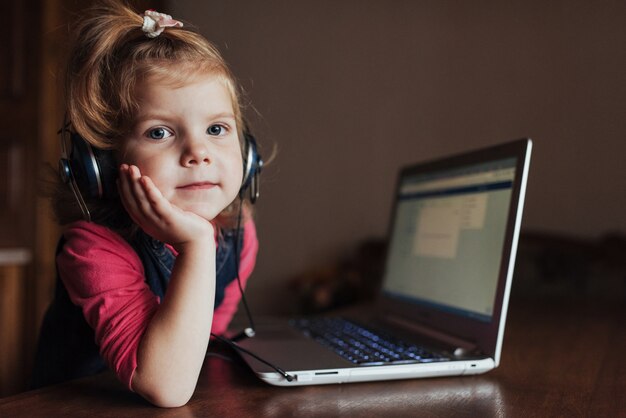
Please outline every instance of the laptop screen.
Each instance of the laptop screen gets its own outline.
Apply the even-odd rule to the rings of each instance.
[[[413,174],[400,179],[385,276],[383,280],[383,291],[387,296],[408,302],[457,314],[481,321],[489,322],[493,314],[515,174],[517,158],[505,158],[489,162],[433,172]]]

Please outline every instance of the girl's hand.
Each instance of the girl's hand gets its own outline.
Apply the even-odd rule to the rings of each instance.
[[[185,247],[199,241],[209,240],[214,243],[214,227],[209,221],[191,212],[184,211],[167,200],[149,177],[141,175],[139,168],[133,165],[121,164],[120,169],[120,174],[118,182],[118,188],[123,205],[133,220],[149,235],[163,242],[171,244],[179,252],[183,251]]]

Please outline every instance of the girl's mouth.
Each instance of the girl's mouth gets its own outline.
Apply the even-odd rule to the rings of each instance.
[[[181,186],[178,186],[177,189],[186,190],[203,190],[210,189],[216,187],[216,184],[211,182],[195,182],[197,183],[192,183]]]

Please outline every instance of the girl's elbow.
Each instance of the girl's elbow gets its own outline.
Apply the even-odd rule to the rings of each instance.
[[[191,397],[191,394],[178,396],[167,393],[163,394],[160,394],[148,396],[144,398],[154,405],[161,408],[173,408],[180,407],[186,405]]]
[[[140,379],[133,379],[133,390],[153,405],[163,408],[173,408],[183,406],[187,404],[194,392],[195,387],[185,387],[189,385],[173,383],[164,383],[165,380],[157,379],[149,379],[147,382]]]
[[[193,393],[192,389],[189,391],[177,390],[170,388],[161,388],[157,389],[142,391],[138,392],[142,397],[155,406],[163,408],[174,408],[186,405],[190,399]]]

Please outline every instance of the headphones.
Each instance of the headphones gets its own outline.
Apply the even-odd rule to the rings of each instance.
[[[244,192],[248,189],[250,189],[250,194],[249,196],[251,203],[255,203],[259,196],[259,182],[260,174],[263,168],[264,162],[261,156],[258,152],[256,140],[254,136],[251,133],[246,123],[244,122],[243,136],[244,134],[243,173],[244,173],[241,187],[239,193],[240,198],[243,199]]]
[[[103,199],[114,197],[116,193],[117,165],[112,151],[95,148],[77,133],[70,130],[70,123],[66,123],[58,132],[61,136],[61,157],[59,161],[59,175],[64,184],[68,184],[74,195],[85,220],[91,221],[91,215],[83,197]],[[249,189],[250,193],[249,197],[251,202],[255,203],[259,196],[259,178],[263,165],[263,161],[257,150],[257,142],[244,122],[243,178],[239,193],[239,197],[243,200],[245,192]]]

